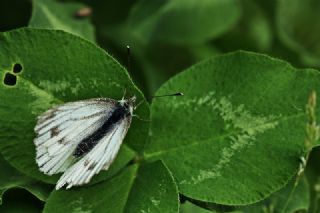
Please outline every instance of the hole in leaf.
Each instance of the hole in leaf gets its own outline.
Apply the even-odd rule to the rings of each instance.
[[[10,73],[6,73],[4,79],[4,84],[9,86],[13,86],[16,85],[17,77],[14,75]]]
[[[14,64],[13,68],[13,72],[16,73],[20,73],[22,70],[22,65],[18,63],[17,63],[15,64]]]

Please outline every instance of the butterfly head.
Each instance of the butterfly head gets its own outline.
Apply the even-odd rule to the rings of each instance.
[[[132,97],[127,99],[123,99],[119,101],[119,104],[127,110],[131,115],[133,114],[134,106],[136,99],[136,97],[134,96]]]

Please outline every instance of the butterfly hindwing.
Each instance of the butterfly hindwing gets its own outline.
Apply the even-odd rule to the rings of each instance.
[[[120,121],[114,127],[108,134],[98,141],[96,146],[80,160],[73,165],[68,169],[64,173],[59,180],[56,186],[56,190],[66,185],[67,189],[73,186],[80,185],[84,184],[89,182],[93,176],[98,173],[103,169],[108,168],[115,158],[117,154],[128,129],[131,121],[131,117],[127,117]]]
[[[100,127],[103,122],[109,118],[117,103],[111,99],[89,99],[89,100],[66,103],[67,104],[60,105],[49,110],[38,117],[38,121],[35,130],[37,136],[34,141],[36,148],[36,161],[41,171],[50,175],[64,171],[75,161],[73,153],[79,142],[89,134],[91,134]]]

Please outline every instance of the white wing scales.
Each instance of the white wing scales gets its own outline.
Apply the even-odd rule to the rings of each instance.
[[[74,161],[73,153],[79,142],[87,135],[92,133],[102,125],[100,124],[109,118],[114,106],[114,101],[109,99],[89,99],[91,100],[73,102],[61,105],[47,111],[38,118],[38,122],[35,128],[37,135],[34,141],[36,148],[36,161],[41,171],[49,175],[65,171]]]
[[[92,177],[103,169],[108,168],[115,158],[118,152],[122,142],[131,122],[131,118],[126,118],[119,123],[116,127],[100,140],[94,148],[80,160],[69,168],[60,178],[55,188],[58,189],[66,185],[67,185],[67,189],[77,185],[81,185],[89,182]]]

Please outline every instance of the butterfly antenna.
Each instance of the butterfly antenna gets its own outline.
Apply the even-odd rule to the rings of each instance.
[[[130,74],[131,68],[131,53],[130,46],[128,45],[126,46],[127,54],[127,69]]]
[[[172,96],[184,96],[184,94],[180,92],[178,93],[171,94],[161,95],[153,96],[150,98],[154,99],[152,98],[158,98]]]
[[[180,92],[179,93],[169,94],[164,95],[152,96],[151,99],[156,98],[164,97],[173,96],[184,96],[184,94]],[[140,106],[144,101],[145,100],[141,100],[134,108],[134,110],[138,108],[138,106]]]
[[[131,59],[130,46],[128,45],[126,46],[127,54],[127,69],[129,73],[131,69]],[[124,88],[124,91],[123,96],[121,100],[125,100],[126,92],[126,88]]]

